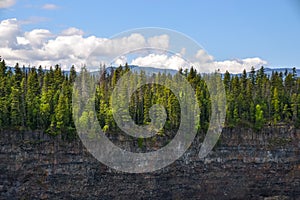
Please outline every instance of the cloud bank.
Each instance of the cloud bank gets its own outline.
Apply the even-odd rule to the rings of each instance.
[[[148,38],[138,33],[134,33],[130,35],[112,39],[93,36],[85,36],[84,31],[74,27],[71,27],[58,34],[54,34],[50,30],[44,29],[35,29],[26,32],[22,31],[21,27],[22,23],[16,19],[5,19],[0,22],[0,56],[5,59],[8,65],[14,66],[17,62],[22,65],[40,66],[47,67],[52,66],[59,63],[65,70],[69,69],[71,65],[75,65],[78,69],[84,65],[97,67],[104,62],[108,63],[113,59],[117,65],[127,63],[142,66],[149,66],[153,67],[175,69],[184,68],[191,64],[197,66],[198,72],[211,72],[219,69],[223,72],[227,70],[233,73],[239,73],[244,69],[249,70],[253,66],[257,68],[268,63],[259,57],[253,58],[248,58],[231,60],[215,61],[213,57],[201,49],[196,53],[189,64],[183,59],[186,49],[184,48],[175,55],[170,55],[162,53],[151,53],[130,59],[127,59],[124,55],[120,56],[121,53],[127,52],[133,49],[140,49],[146,47],[151,47],[161,49],[167,49],[169,45],[170,39],[168,35],[158,35]]]

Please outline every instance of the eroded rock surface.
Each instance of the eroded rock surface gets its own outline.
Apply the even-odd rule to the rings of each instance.
[[[0,133],[0,199],[135,199],[262,199],[300,199],[300,131],[287,127],[269,127],[257,133],[247,129],[224,129],[221,138],[221,143],[204,159],[200,160],[197,155],[201,144],[200,139],[196,139],[188,151],[178,160],[169,166],[153,173],[133,174],[118,172],[107,167],[91,156],[79,140],[69,142],[63,141],[58,138],[51,138],[41,133],[4,131]]]

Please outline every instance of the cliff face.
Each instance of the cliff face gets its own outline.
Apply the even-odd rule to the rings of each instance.
[[[90,155],[79,140],[71,142],[62,141],[57,138],[51,138],[41,133],[24,133],[8,131],[1,132],[0,143],[0,199],[109,199],[116,198],[123,199],[127,198],[134,199],[146,198],[169,199],[283,199],[300,199],[300,131],[287,127],[279,127],[273,128],[269,127],[257,133],[247,129],[224,129],[221,138],[221,143],[202,161],[197,156],[200,146],[200,140],[196,139],[189,150],[178,160],[169,166],[153,173],[137,174],[130,174],[115,171],[100,163]]]

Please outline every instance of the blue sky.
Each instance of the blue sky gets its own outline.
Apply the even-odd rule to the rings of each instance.
[[[16,18],[21,25],[21,31],[28,32],[37,29],[47,29],[53,34],[60,34],[63,30],[74,27],[83,31],[85,37],[94,36],[102,38],[107,38],[122,31],[134,28],[147,27],[159,27],[172,29],[183,33],[191,37],[204,47],[204,49],[218,61],[258,57],[267,62],[266,66],[275,67],[300,67],[300,4],[295,0],[268,0],[264,1],[260,0],[243,1],[233,0],[224,1],[220,0],[202,1],[148,0],[116,1],[117,0],[101,1],[92,0],[88,1],[54,0],[15,0],[10,7],[0,9],[0,20]],[[13,0],[0,0],[9,2]]]

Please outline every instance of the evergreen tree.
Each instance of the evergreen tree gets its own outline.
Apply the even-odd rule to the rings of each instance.
[[[256,105],[255,118],[255,128],[257,129],[261,129],[264,123],[263,111],[260,105],[258,104]]]
[[[49,134],[66,136],[74,127],[72,111],[79,113],[79,121],[86,126],[91,126],[93,113],[87,108],[79,111],[72,107],[72,96],[73,84],[77,76],[74,65],[72,66],[69,74],[65,74],[59,65],[44,71],[40,65],[37,70],[33,68],[20,68],[18,62],[13,70],[5,65],[5,61],[0,59],[0,129],[18,128],[46,130]],[[164,132],[175,130],[180,126],[181,109],[186,109],[185,105],[181,106],[177,98],[169,88],[156,84],[147,84],[138,89],[129,97],[129,90],[149,78],[155,80],[167,83],[171,81],[177,84],[180,76],[184,76],[193,88],[200,107],[200,113],[198,127],[205,131],[208,127],[212,113],[211,106],[212,98],[223,98],[218,93],[221,81],[215,80],[215,94],[210,94],[204,80],[204,75],[200,75],[194,68],[181,70],[175,75],[164,73],[153,74],[150,78],[144,71],[138,72],[131,72],[128,64],[113,69],[107,74],[105,66],[101,66],[101,70],[97,85],[95,98],[90,99],[89,106],[94,103],[100,125],[104,131],[120,131],[113,118],[112,101],[111,95],[114,89],[119,90],[118,108],[123,117],[121,121],[125,124],[132,120],[139,125],[145,125],[151,122],[149,114],[152,106],[158,104],[163,106],[167,114],[165,127],[162,123],[163,110],[157,109],[156,117],[151,120],[159,127],[163,127]],[[232,76],[229,72],[224,73],[223,82],[225,87],[227,104],[226,113],[226,125],[232,127],[246,124],[258,130],[262,128],[266,122],[293,124],[296,128],[300,126],[300,80],[296,75],[296,69],[282,73],[275,72],[270,76],[266,75],[262,66],[257,72],[252,66],[249,76],[244,69],[241,75]],[[136,73],[126,83],[115,89],[118,79],[125,73]],[[124,106],[127,100],[129,104],[129,118]],[[215,105],[218,110],[223,105]],[[81,73],[85,73],[86,69],[83,69]],[[175,87],[182,87],[180,84]]]
[[[277,88],[275,87],[273,94],[272,104],[273,106],[273,113],[274,111],[273,118],[274,124],[276,124],[279,120],[280,122],[280,103],[279,99],[278,92]]]

